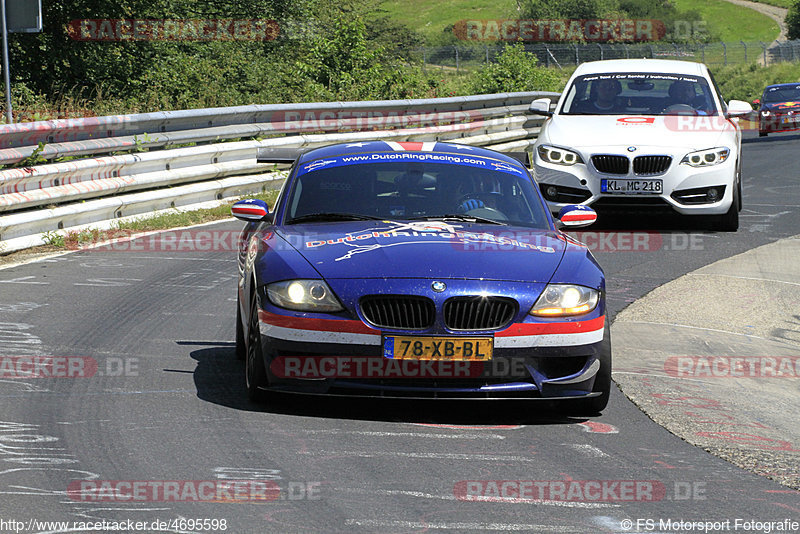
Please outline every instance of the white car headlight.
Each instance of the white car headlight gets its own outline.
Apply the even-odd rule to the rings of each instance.
[[[274,305],[292,310],[316,312],[332,312],[341,311],[343,307],[325,282],[321,280],[304,280],[291,280],[273,283],[267,286],[267,294],[269,299]]]
[[[540,158],[546,162],[561,165],[570,166],[579,163],[584,163],[579,154],[573,151],[547,145],[540,145],[537,149]]]
[[[719,147],[693,152],[688,154],[682,159],[681,164],[687,164],[694,167],[712,166],[722,163],[727,160],[730,154],[730,149],[723,147]]]
[[[549,284],[545,289],[529,312],[530,315],[545,317],[558,317],[585,314],[595,309],[599,300],[599,291],[583,286],[568,284]]]

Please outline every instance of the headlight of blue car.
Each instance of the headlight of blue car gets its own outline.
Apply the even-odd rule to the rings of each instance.
[[[267,293],[269,299],[274,305],[291,310],[314,312],[334,312],[341,311],[343,307],[325,282],[321,280],[290,280],[268,284]]]
[[[550,284],[545,289],[529,312],[531,315],[543,317],[559,317],[579,315],[590,312],[596,307],[599,300],[599,291],[583,286],[568,284]]]

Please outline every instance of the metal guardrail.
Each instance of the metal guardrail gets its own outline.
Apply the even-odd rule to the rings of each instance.
[[[0,171],[0,254],[41,244],[45,232],[78,230],[85,227],[108,228],[121,219],[220,200],[277,187],[283,175],[271,173],[273,166],[255,163],[256,148],[277,146],[312,147],[338,142],[381,139],[392,140],[450,140],[507,151],[524,150],[532,143],[542,122],[542,116],[525,115],[530,101],[543,96],[558,97],[557,93],[528,92],[439,99],[248,106],[24,123],[0,127],[0,138],[7,148],[0,149],[0,163],[6,164],[22,160],[36,151],[47,158],[68,157],[73,160]],[[126,150],[160,150],[86,158]],[[39,146],[25,143],[44,143],[45,138],[62,141]],[[189,142],[196,146],[177,148],[168,147]],[[215,142],[250,137],[256,139],[245,141]]]

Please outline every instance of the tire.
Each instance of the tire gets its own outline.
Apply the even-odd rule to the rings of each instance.
[[[236,314],[236,326],[235,349],[236,360],[245,361],[247,354],[247,346],[245,342],[244,333],[241,320],[240,303],[237,295]]]
[[[248,332],[246,346],[247,350],[246,355],[246,369],[245,376],[247,393],[249,400],[256,402],[264,401],[266,395],[263,389],[267,384],[266,370],[262,352],[259,326],[258,319],[258,306],[256,298],[254,294],[251,299],[251,303]]]
[[[741,164],[739,164],[738,179],[736,188],[738,201],[737,204],[737,211],[741,212],[743,205],[742,195],[741,176]]]
[[[571,414],[592,415],[600,414],[606,407],[609,401],[612,384],[612,358],[610,332],[610,327],[606,321],[603,340],[598,358],[600,362],[600,368],[596,376],[592,391],[601,393],[600,396],[574,401],[573,400],[569,410]]]
[[[714,229],[726,232],[734,232],[738,230],[739,224],[740,197],[738,180],[734,187],[734,196],[729,210],[723,215],[714,217],[713,222]]]

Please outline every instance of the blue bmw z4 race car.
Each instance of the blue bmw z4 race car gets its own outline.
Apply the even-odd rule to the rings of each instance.
[[[559,230],[594,223],[596,212],[582,205],[565,206],[554,221],[527,168],[512,156],[476,147],[440,142],[400,142],[374,141],[334,145],[290,155],[278,150],[259,149],[259,161],[294,163],[271,212],[262,200],[246,199],[232,205],[232,215],[247,222],[240,240],[236,352],[245,362],[249,398],[259,401],[268,390],[311,394],[421,398],[516,398],[566,401],[569,406],[596,413],[607,405],[611,381],[610,335],[606,318],[604,273],[587,248]]]

